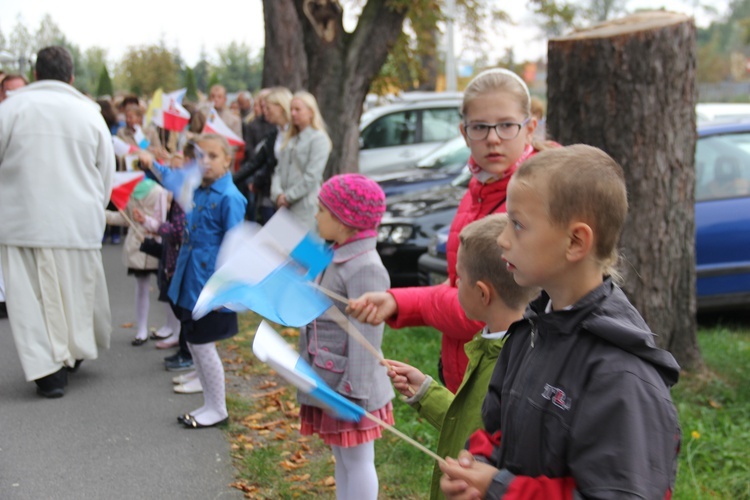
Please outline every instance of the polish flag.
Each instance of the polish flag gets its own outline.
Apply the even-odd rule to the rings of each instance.
[[[183,131],[188,124],[190,119],[190,113],[181,105],[182,101],[187,89],[182,89],[166,94],[162,94],[160,89],[156,91],[153,98],[155,109],[153,116],[153,120],[156,125],[167,130],[178,131]]]
[[[111,202],[120,210],[124,210],[133,191],[138,184],[143,180],[145,176],[144,172],[114,172],[114,178],[113,187],[111,195]]]
[[[112,136],[114,151],[116,156],[124,156],[137,151],[139,149],[135,146],[126,142],[120,138],[116,136]]]
[[[212,133],[224,136],[228,141],[231,146],[244,147],[245,142],[233,132],[219,116],[215,109],[213,106],[210,110],[205,124],[202,133]]]

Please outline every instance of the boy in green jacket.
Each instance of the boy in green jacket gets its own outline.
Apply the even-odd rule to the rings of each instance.
[[[497,239],[509,221],[506,214],[491,215],[467,225],[459,235],[460,244],[457,257],[458,299],[468,318],[486,323],[485,328],[464,346],[469,362],[462,382],[455,395],[416,368],[398,361],[388,360],[389,370],[394,386],[419,413],[440,431],[437,449],[438,456],[454,456],[464,448],[466,441],[473,432],[482,427],[481,406],[487,392],[490,378],[504,341],[504,334],[511,323],[522,318],[527,303],[538,293],[538,289],[519,286],[505,267]],[[439,485],[442,473],[436,464],[433,472],[430,491],[432,499],[442,498]]]

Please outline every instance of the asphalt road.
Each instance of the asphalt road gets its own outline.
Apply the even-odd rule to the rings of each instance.
[[[121,259],[122,246],[105,245],[103,251],[114,328],[110,350],[100,351],[99,360],[84,362],[78,372],[70,376],[65,397],[49,401],[36,395],[35,384],[25,381],[7,320],[0,320],[0,500],[169,499],[240,499],[242,494],[228,485],[234,480],[228,442],[218,428],[187,430],[175,420],[178,415],[202,405],[202,394],[183,395],[172,392],[171,373],[164,370],[163,357],[173,352],[156,350],[152,341],[136,348],[129,344],[136,331],[120,326],[134,321],[134,278],[128,277]],[[156,302],[156,282],[153,278],[150,325],[157,328],[163,324],[163,304]]]

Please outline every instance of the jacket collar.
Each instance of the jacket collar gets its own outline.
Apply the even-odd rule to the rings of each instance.
[[[38,80],[14,91],[14,95],[20,95],[26,92],[31,92],[40,90],[65,94],[78,98],[99,110],[99,105],[70,85],[61,81],[55,80]]]
[[[209,186],[202,189],[207,189],[217,193],[221,193],[225,191],[229,183],[233,183],[231,174],[232,173],[228,172],[223,176],[216,180]]]
[[[357,240],[345,244],[335,249],[332,262],[337,264],[349,261],[356,257],[369,251],[375,250],[377,241],[375,237],[366,238]]]

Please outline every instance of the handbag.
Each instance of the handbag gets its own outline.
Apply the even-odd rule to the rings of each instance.
[[[140,251],[146,254],[157,258],[161,258],[163,249],[163,244],[157,241],[153,238],[145,238],[141,244],[139,248]]]

